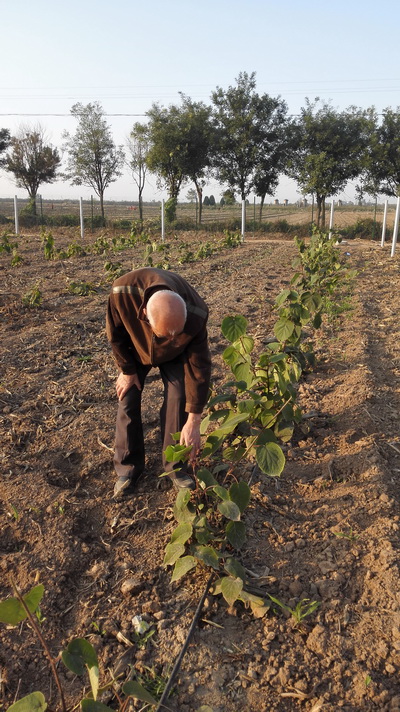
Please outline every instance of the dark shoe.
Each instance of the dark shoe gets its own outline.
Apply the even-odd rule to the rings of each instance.
[[[185,488],[192,490],[196,489],[195,488],[195,483],[191,476],[185,472],[178,472],[172,471],[169,476],[174,486],[178,491]]]
[[[116,482],[114,487],[113,498],[115,499],[121,497],[126,494],[133,490],[133,486],[134,482],[132,480],[128,475],[123,477],[119,477]]]

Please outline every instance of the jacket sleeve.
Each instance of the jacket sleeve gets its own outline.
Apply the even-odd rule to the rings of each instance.
[[[185,372],[186,412],[193,413],[202,413],[204,407],[208,399],[211,374],[211,357],[208,342],[208,338],[206,326],[205,324],[200,332],[194,337],[188,346],[185,353],[185,363],[184,368]]]
[[[106,319],[106,333],[112,349],[114,357],[118,367],[123,373],[129,375],[137,373],[136,361],[133,357],[130,338],[120,318],[119,314],[112,301],[112,297],[109,297]]]

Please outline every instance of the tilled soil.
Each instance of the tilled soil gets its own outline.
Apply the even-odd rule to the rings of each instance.
[[[355,241],[338,247],[358,273],[351,294],[345,297],[348,310],[325,321],[316,338],[317,367],[302,379],[298,399],[305,416],[286,452],[287,465],[279,480],[264,478],[250,463],[238,473],[251,484],[252,500],[245,518],[248,540],[240,555],[254,586],[293,608],[304,598],[320,603],[316,611],[299,623],[281,610],[256,620],[240,604],[230,611],[222,600],[209,596],[167,705],[174,711],[193,712],[206,703],[216,712],[282,712],[391,711],[400,710],[400,614],[398,482],[400,470],[400,431],[399,256],[392,259],[376,243]],[[143,408],[147,450],[147,469],[134,497],[116,503],[111,497],[113,485],[112,453],[116,398],[114,388],[116,373],[104,333],[104,314],[110,285],[104,279],[104,255],[90,255],[46,262],[37,234],[18,239],[23,265],[10,268],[10,255],[0,255],[2,344],[0,395],[1,462],[0,500],[1,599],[11,594],[10,574],[23,593],[40,580],[46,587],[41,607],[43,633],[54,656],[74,637],[87,637],[98,651],[103,681],[113,673],[165,679],[180,651],[208,576],[206,571],[190,574],[174,585],[162,564],[164,549],[174,526],[172,508],[175,497],[166,480],[157,478],[161,468],[158,416],[162,396],[158,371],[152,371],[145,388]],[[171,267],[188,279],[210,305],[210,341],[213,354],[213,383],[217,389],[227,374],[220,355],[227,344],[219,331],[223,316],[241,313],[249,320],[249,330],[261,343],[275,322],[269,303],[290,280],[295,249],[291,240],[249,236],[239,249],[223,249],[206,259],[179,265],[176,248],[181,238],[169,237]],[[42,689],[52,711],[60,708],[57,693],[41,648],[26,622],[13,629],[0,626],[0,688],[3,708],[27,693]],[[83,694],[81,680],[58,664],[69,707],[77,703]],[[132,616],[141,614],[155,632],[143,648],[135,644]],[[115,257],[126,269],[142,265],[142,247],[121,252]],[[30,309],[22,305],[21,296],[39,280],[43,306]],[[66,289],[71,280],[95,284],[97,292],[79,297]],[[207,235],[185,234],[184,240],[193,252]],[[61,231],[54,235],[58,247],[69,244],[73,233]],[[105,695],[103,701],[115,707],[115,701]]]

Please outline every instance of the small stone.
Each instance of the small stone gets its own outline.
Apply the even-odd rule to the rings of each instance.
[[[396,670],[395,666],[390,663],[386,663],[385,668],[386,672],[391,675],[395,673],[396,671]]]
[[[297,548],[301,549],[305,548],[306,544],[306,541],[302,538],[300,538],[295,540],[295,544]]]
[[[294,550],[295,546],[294,542],[290,541],[285,544],[284,547],[283,546],[285,552],[288,553],[292,552]]]
[[[303,590],[303,585],[297,580],[295,580],[289,583],[289,591],[291,595],[291,596],[298,597],[300,596]]]
[[[142,613],[153,613],[153,614],[159,611],[159,605],[157,602],[153,601],[147,601],[143,603],[142,608]]]
[[[140,592],[143,588],[143,582],[138,579],[128,578],[122,583],[121,588],[121,593],[124,595],[130,594],[134,594]]]
[[[379,500],[385,503],[389,503],[390,499],[388,495],[385,493],[384,493],[380,495]]]
[[[336,567],[335,566],[332,562],[328,561],[322,561],[318,563],[318,566],[322,574],[325,574],[334,571]]]

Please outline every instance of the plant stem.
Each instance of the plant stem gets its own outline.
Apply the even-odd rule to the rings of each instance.
[[[42,646],[48,659],[55,682],[59,692],[63,712],[67,712],[67,708],[61,684],[56,667],[55,662],[51,654],[47,644],[41,633],[40,629],[27,605],[26,604],[22,596],[17,588],[13,578],[10,579],[16,596],[26,612],[30,623]]]

